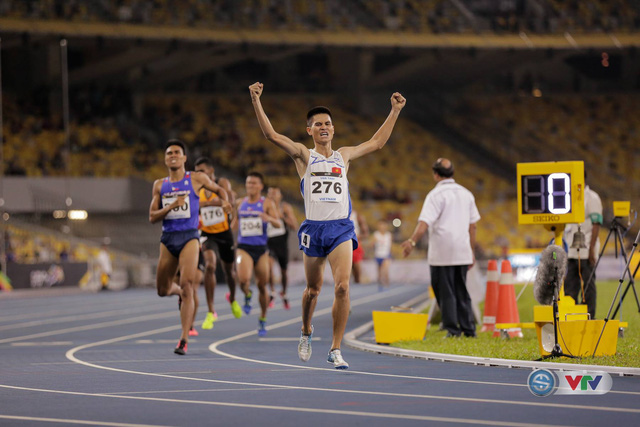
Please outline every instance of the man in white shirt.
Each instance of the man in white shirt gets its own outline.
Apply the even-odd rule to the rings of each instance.
[[[429,232],[428,260],[430,267],[432,287],[442,313],[443,328],[447,330],[447,337],[458,337],[462,334],[468,337],[476,337],[475,319],[469,294],[466,287],[467,270],[476,262],[472,249],[475,245],[476,223],[480,218],[473,194],[468,190],[455,182],[453,178],[454,168],[451,161],[441,157],[432,166],[436,186],[426,197],[417,225],[411,237],[402,244],[404,256],[408,256],[425,232]]]
[[[585,281],[582,302],[586,303],[591,319],[595,319],[596,300],[595,272],[592,276],[593,269],[597,261],[600,244],[598,236],[603,219],[603,209],[601,200],[598,194],[586,184],[585,189],[585,221],[580,224],[567,224],[564,233],[564,239],[568,246],[572,244],[574,235],[578,230],[578,226],[585,235],[586,249],[569,248],[568,255],[568,269],[564,284],[565,294],[573,298],[577,302],[582,290],[581,281]]]

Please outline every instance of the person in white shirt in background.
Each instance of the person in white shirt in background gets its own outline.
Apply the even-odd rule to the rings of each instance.
[[[462,334],[468,337],[476,337],[476,324],[471,301],[466,285],[467,271],[476,263],[473,249],[475,245],[476,223],[480,218],[473,194],[468,190],[455,182],[453,178],[454,171],[453,162],[444,158],[439,158],[432,166],[433,176],[437,186],[427,195],[416,227],[411,237],[402,244],[404,256],[408,256],[425,232],[429,232],[428,262],[430,266],[432,287],[442,314],[443,328],[447,330],[447,338],[458,337]]]
[[[377,224],[377,230],[373,233],[374,253],[376,262],[378,266],[378,277],[379,291],[389,287],[390,282],[389,275],[389,268],[391,260],[392,235],[386,221],[380,220]]]

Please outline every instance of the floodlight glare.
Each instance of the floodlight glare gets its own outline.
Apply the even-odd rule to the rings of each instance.
[[[86,210],[69,210],[68,213],[68,218],[72,220],[86,220],[88,216],[88,214]]]

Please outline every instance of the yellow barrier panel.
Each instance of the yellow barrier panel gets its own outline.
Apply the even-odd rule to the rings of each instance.
[[[428,314],[373,311],[372,313],[376,343],[390,343],[403,340],[420,340],[424,339],[428,322]]]
[[[604,320],[571,320],[558,322],[559,333],[558,334],[558,343],[565,354],[584,357],[585,356],[592,356],[596,345],[600,339],[595,356],[611,355],[615,355],[617,346],[618,332],[620,325],[618,320],[609,320],[603,333]],[[536,322],[536,328],[538,336],[540,353],[543,356],[550,354],[552,348],[553,338],[553,323],[548,323]],[[602,331],[602,338],[599,337]]]

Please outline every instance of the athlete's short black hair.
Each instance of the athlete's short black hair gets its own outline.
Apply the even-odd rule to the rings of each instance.
[[[432,166],[432,170],[437,174],[442,177],[447,178],[451,178],[454,174],[454,167],[452,162],[449,162],[449,166],[447,167],[443,166],[443,160],[446,160],[441,158],[440,157]]]
[[[309,110],[307,114],[307,126],[311,128],[311,119],[312,119],[314,115],[321,114],[327,114],[332,120],[332,115],[330,110],[326,107],[322,106],[316,106]]]
[[[195,167],[200,166],[198,165],[204,164],[210,167],[214,167],[213,161],[208,157],[200,157],[195,161],[194,166]]]
[[[177,139],[171,139],[166,142],[164,149],[165,153],[170,146],[177,146],[181,147],[183,154],[186,155],[186,147],[184,143],[181,140]]]
[[[252,171],[247,174],[247,177],[255,177],[259,178],[262,184],[264,185],[264,177],[260,172]]]

